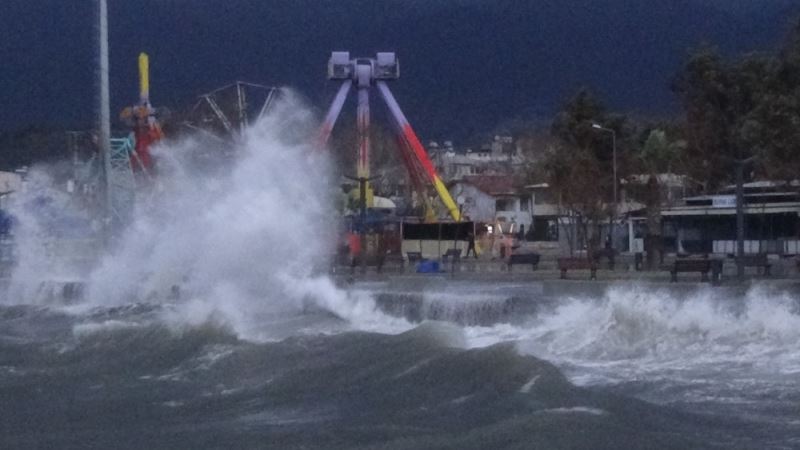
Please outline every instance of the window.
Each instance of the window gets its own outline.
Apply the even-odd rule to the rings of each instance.
[[[520,199],[520,210],[526,212],[530,211],[531,199],[528,197],[523,197],[521,198]]]
[[[495,205],[495,210],[498,211],[513,211],[513,200],[511,199],[497,199]]]
[[[539,205],[548,204],[555,204],[554,198],[551,191],[547,190],[541,190],[536,192],[534,199],[535,204]]]

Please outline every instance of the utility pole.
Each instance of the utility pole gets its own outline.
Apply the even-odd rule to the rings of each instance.
[[[744,202],[744,169],[745,165],[753,161],[754,157],[750,157],[745,159],[739,159],[735,160],[736,168],[736,217],[737,251],[736,255],[737,277],[740,281],[744,281],[745,272],[744,259],[744,245],[745,225]]]
[[[609,236],[612,249],[614,248],[613,237],[614,223],[615,223],[618,206],[618,198],[617,185],[618,181],[617,174],[617,160],[616,137],[616,131],[613,129],[604,127],[596,123],[592,123],[592,128],[610,133],[612,137],[612,162],[613,192],[613,202],[612,211],[609,218]]]
[[[452,259],[451,266],[451,277],[455,277],[456,256],[455,252],[457,249],[457,241],[460,230],[460,226],[463,210],[464,198],[458,195],[457,200],[459,211],[458,217],[456,221],[456,227],[454,232],[453,247],[454,252],[450,254]],[[459,257],[460,259],[460,251],[458,251]]]
[[[103,202],[101,209],[102,224],[106,241],[108,240],[110,232],[112,209],[110,177],[111,173],[110,122],[109,66],[108,19],[106,0],[98,0],[99,24],[99,69],[98,73],[99,91],[98,146],[103,167],[101,181],[101,187]]]

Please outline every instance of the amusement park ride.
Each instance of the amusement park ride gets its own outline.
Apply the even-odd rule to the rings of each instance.
[[[388,86],[387,81],[399,78],[399,62],[394,52],[379,52],[375,58],[351,58],[349,52],[333,52],[328,64],[328,78],[342,82],[322,125],[319,138],[320,147],[325,147],[351,89],[355,86],[357,93],[358,153],[357,176],[367,193],[363,195],[365,206],[370,207],[373,197],[368,183],[370,179],[370,117],[369,94],[375,87],[387,106],[392,124],[397,136],[401,157],[415,190],[425,202],[427,222],[436,220],[436,214],[427,191],[429,187],[433,188],[454,221],[461,221],[461,212],[437,173],[428,155]],[[132,129],[128,138],[112,139],[108,182],[113,221],[125,222],[131,210],[136,191],[142,187],[142,180],[150,180],[155,168],[150,148],[164,137],[158,119],[159,111],[150,104],[149,61],[147,54],[141,53],[138,58],[139,80],[139,103],[124,109],[120,117]],[[200,96],[192,111],[193,121],[187,122],[187,126],[222,140],[225,134],[235,140],[241,137],[251,117],[260,118],[267,112],[280,92],[277,88],[242,82],[237,82]],[[257,109],[250,112],[254,104]]]
[[[357,89],[357,115],[358,143],[357,176],[361,209],[360,220],[354,221],[364,251],[375,256],[381,239],[375,230],[367,230],[366,210],[373,206],[374,197],[370,185],[370,114],[369,95],[375,87],[388,109],[390,121],[396,134],[400,155],[414,190],[425,205],[425,222],[434,225],[438,217],[430,191],[432,187],[454,222],[461,223],[461,211],[443,183],[427,153],[388,86],[387,82],[399,78],[399,62],[394,53],[377,53],[376,58],[351,58],[349,52],[333,52],[328,64],[328,78],[342,82],[320,129],[319,148],[325,148],[351,89]],[[152,147],[164,137],[158,119],[160,112],[150,104],[149,57],[143,53],[138,58],[139,80],[139,103],[123,110],[120,117],[131,129],[129,137],[112,139],[106,173],[109,192],[110,225],[123,225],[130,221],[136,199],[144,193],[152,192],[157,168],[151,154]],[[237,82],[200,96],[185,125],[223,142],[237,141],[241,139],[251,119],[258,120],[266,113],[280,93],[279,89],[243,82]],[[225,145],[226,149],[236,147]],[[363,265],[366,258],[360,258]]]
[[[121,114],[121,119],[131,127],[134,141],[134,150],[131,154],[131,166],[134,171],[147,173],[152,171],[153,163],[149,148],[163,138],[163,133],[156,117],[157,111],[149,102],[149,59],[147,54],[141,52],[138,59],[140,90],[139,104],[124,109]]]
[[[141,53],[138,58],[139,80],[139,102],[135,105],[124,109],[119,117],[130,127],[131,133],[125,138],[110,138],[110,145],[105,174],[108,193],[108,219],[111,225],[117,226],[127,223],[133,210],[136,194],[150,181],[154,171],[154,164],[151,154],[151,147],[164,137],[157,116],[159,111],[151,106],[149,98],[149,59],[146,53]]]
[[[164,136],[158,118],[163,115],[163,109],[153,107],[150,102],[149,56],[142,52],[138,57],[139,80],[139,101],[136,105],[125,108],[119,116],[131,131],[126,138],[111,138],[108,174],[109,201],[111,209],[110,218],[112,223],[123,224],[129,221],[137,193],[148,192],[155,179],[157,168],[150,151]],[[222,142],[239,140],[250,123],[258,120],[266,114],[280,93],[278,88],[238,81],[200,96],[184,125],[193,130]],[[229,148],[224,146],[223,151]]]
[[[457,222],[461,220],[461,212],[437,173],[432,162],[389,88],[386,82],[399,78],[399,62],[395,54],[390,52],[380,52],[373,58],[359,58],[351,59],[349,52],[333,52],[328,65],[328,78],[332,80],[342,80],[341,85],[327,113],[320,132],[320,148],[326,144],[343,107],[351,88],[355,85],[358,97],[357,115],[358,137],[358,153],[357,178],[364,187],[370,178],[370,140],[369,133],[370,119],[369,92],[376,87],[389,110],[393,127],[397,135],[401,156],[415,190],[426,202],[426,221],[436,220],[434,209],[425,193],[427,186],[433,186],[441,201],[448,211],[453,220]],[[361,189],[367,191],[366,195],[362,192],[362,200],[368,207],[372,197],[370,188],[366,186]]]
[[[236,142],[241,139],[248,126],[261,120],[281,94],[281,90],[275,87],[241,81],[237,81],[201,95],[189,114],[189,120],[184,123],[186,127],[222,142],[231,139]]]

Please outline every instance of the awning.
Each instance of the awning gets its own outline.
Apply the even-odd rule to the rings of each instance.
[[[661,216],[670,216],[674,217],[685,216],[719,216],[736,215],[736,207],[721,207],[699,206],[683,206],[661,210]],[[789,213],[800,214],[800,203],[796,202],[787,203],[760,205],[756,206],[753,205],[744,207],[744,213],[752,215]]]

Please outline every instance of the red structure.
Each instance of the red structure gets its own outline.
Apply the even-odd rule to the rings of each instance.
[[[156,117],[156,111],[149,102],[149,59],[145,53],[140,53],[139,58],[140,96],[139,104],[132,107],[125,108],[121,115],[122,120],[131,126],[134,140],[134,152],[130,155],[131,167],[133,171],[148,174],[153,172],[153,164],[150,149],[155,143],[163,138],[163,134]]]

